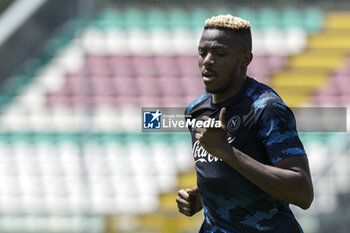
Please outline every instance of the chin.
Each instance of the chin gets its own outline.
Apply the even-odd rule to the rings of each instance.
[[[206,92],[213,94],[217,93],[217,90],[215,88],[211,87],[209,86],[211,85],[204,85],[204,88]]]
[[[205,87],[206,92],[210,93],[211,94],[216,94],[220,93],[224,91],[224,89],[216,89]]]
[[[208,93],[212,94],[216,94],[216,91],[214,90],[208,89],[210,88],[205,88],[205,91]]]

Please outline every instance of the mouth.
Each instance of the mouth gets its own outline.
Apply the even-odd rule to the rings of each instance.
[[[204,82],[209,82],[217,78],[217,74],[213,72],[204,72],[203,71],[202,76]]]
[[[216,79],[216,76],[201,76],[203,77],[203,81],[206,82],[210,82],[215,79]]]

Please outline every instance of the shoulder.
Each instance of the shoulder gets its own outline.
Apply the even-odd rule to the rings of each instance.
[[[186,107],[185,111],[185,115],[189,114],[193,108],[199,105],[209,98],[211,95],[212,94],[206,92],[204,93],[200,96],[194,100]]]
[[[270,87],[253,79],[248,77],[248,86],[245,94],[253,100],[254,106],[258,107],[262,107],[271,102],[276,101],[280,101],[284,102],[282,100],[276,92]]]
[[[266,135],[270,135],[272,131],[281,132],[291,132],[292,130],[294,136],[296,128],[296,124],[294,115],[292,111],[276,93],[272,92],[264,92],[253,102],[253,106],[255,115],[255,122],[257,125],[258,129],[260,129],[259,134]],[[278,134],[279,138],[282,135]]]
[[[251,98],[252,107],[253,107],[256,113],[263,110],[270,109],[276,109],[274,108],[285,110],[289,107],[284,103],[284,102],[280,96],[270,87],[251,78],[248,79],[249,83],[248,87],[246,91],[246,95],[250,98]]]
[[[263,111],[278,110],[276,109],[283,111],[283,110],[287,110],[288,107],[284,102],[276,93],[267,91],[260,94],[259,95],[253,102],[253,107],[255,112],[257,113]]]
[[[250,78],[250,84],[248,88],[246,93],[251,99],[252,103],[251,107],[254,111],[255,118],[256,122],[259,122],[265,124],[269,121],[273,120],[278,121],[285,121],[291,124],[295,121],[293,112],[291,110],[278,94],[270,87],[264,84],[258,82]]]

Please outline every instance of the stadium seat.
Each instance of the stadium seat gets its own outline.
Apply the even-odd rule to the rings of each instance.
[[[320,30],[323,26],[324,19],[323,13],[321,9],[317,7],[307,7],[303,13],[304,17],[304,25],[306,30],[310,33],[314,33]]]
[[[176,56],[156,56],[154,59],[155,67],[160,77],[165,77],[163,78],[170,77],[177,77],[181,76],[181,72],[180,69],[182,69],[178,66]]]
[[[136,28],[138,29],[147,27],[146,23],[147,23],[145,15],[143,11],[137,8],[126,8],[124,12],[123,18],[123,22],[125,25],[125,29],[128,30]]]
[[[240,9],[235,10],[235,15],[244,19],[248,20],[252,26],[253,29],[259,29],[259,26],[256,12],[250,8],[238,8]]]
[[[134,70],[133,67],[131,58],[127,56],[119,56],[115,55],[110,58],[110,66],[112,70],[113,73],[113,77],[133,77],[136,75]]]
[[[182,74],[182,76],[187,76],[200,77],[201,74],[200,73],[198,66],[198,58],[195,56],[178,56],[177,59],[179,70]]]
[[[293,28],[303,28],[304,23],[304,19],[301,12],[298,9],[290,7],[287,7],[286,9],[285,7],[281,13],[281,26],[286,29]]]
[[[136,84],[138,89],[138,93],[142,96],[159,96],[163,93],[161,93],[160,85],[158,79],[159,78],[151,77],[140,77],[136,79]]]
[[[112,56],[116,54],[123,55],[129,55],[130,53],[130,48],[128,44],[129,37],[128,33],[124,31],[119,28],[111,28],[105,32],[105,38],[106,54],[108,54]]]
[[[166,31],[169,27],[169,22],[167,19],[167,12],[159,8],[154,8],[156,7],[149,9],[146,13],[147,26],[149,30],[160,29],[166,29]]]
[[[96,17],[94,24],[95,22],[95,25],[107,31],[113,28],[124,29],[125,29],[124,18],[123,12],[116,9],[107,9],[103,11]]]
[[[208,11],[205,8],[201,7],[197,7],[191,11],[190,14],[190,18],[193,30],[200,31],[203,29],[203,21],[204,23],[206,19],[210,17],[210,15]]]
[[[277,29],[281,27],[279,17],[280,19],[280,16],[278,12],[274,9],[273,8],[265,7],[266,8],[261,8],[258,13],[258,18],[257,22],[259,23],[259,27],[264,30],[268,28],[275,29]]]
[[[157,77],[158,75],[156,67],[154,62],[154,58],[151,56],[134,56],[132,60],[133,69],[135,70],[137,76],[140,77]]]
[[[140,29],[136,28],[131,28],[130,30],[129,28],[128,41],[128,45],[130,53],[131,54],[135,56],[140,55],[151,55],[152,53],[151,38],[149,34],[145,29],[141,28]]]
[[[350,28],[350,27],[348,23],[350,19],[350,14],[347,12],[334,12],[327,15],[325,21],[325,28],[328,29],[332,29],[349,30]]]
[[[150,41],[152,50],[155,55],[162,56],[167,56],[175,55],[177,52],[173,45],[172,35],[169,30],[155,28],[149,32],[150,34]]]
[[[172,8],[168,11],[168,18],[170,27],[174,30],[181,29],[190,29],[189,17],[188,13],[187,11],[181,8],[174,8],[176,7]]]

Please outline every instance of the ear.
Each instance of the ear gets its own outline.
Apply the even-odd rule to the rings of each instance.
[[[251,52],[247,52],[243,54],[242,59],[241,67],[242,69],[246,69],[248,65],[249,65],[253,58],[253,54]]]

